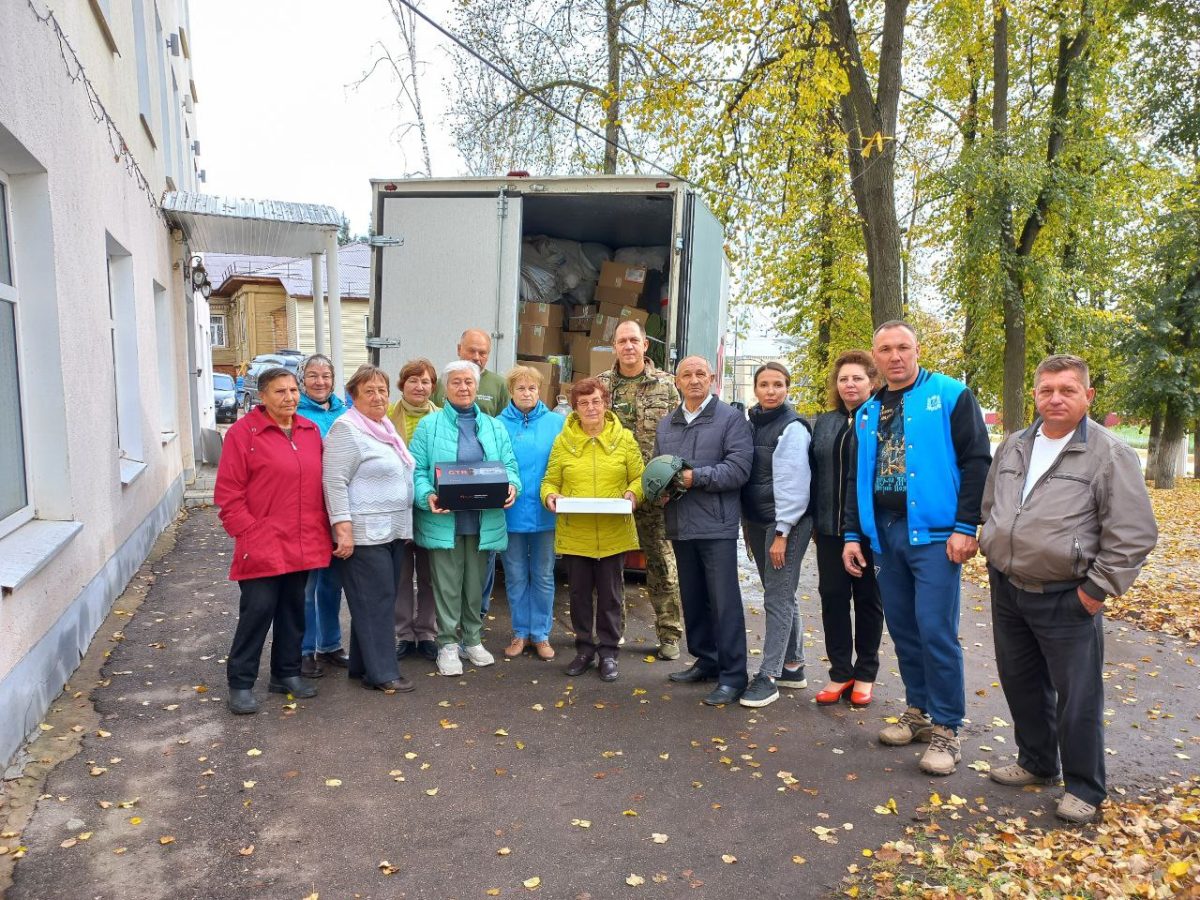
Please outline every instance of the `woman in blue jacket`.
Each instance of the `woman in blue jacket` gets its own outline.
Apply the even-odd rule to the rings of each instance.
[[[504,652],[509,659],[519,656],[531,643],[540,660],[553,660],[555,653],[548,640],[553,621],[555,516],[540,503],[537,489],[543,480],[552,446],[565,421],[563,416],[552,413],[539,398],[542,374],[531,367],[517,365],[505,376],[511,400],[498,417],[509,434],[524,491],[506,514],[508,546],[503,555],[504,575],[514,637]]]
[[[483,647],[481,601],[489,551],[503,552],[508,544],[504,510],[498,509],[451,511],[438,505],[435,468],[439,463],[503,462],[509,477],[509,490],[505,510],[512,507],[522,486],[508,433],[498,421],[482,413],[475,402],[480,369],[473,363],[456,359],[444,367],[445,405],[420,419],[410,449],[417,465],[414,474],[414,529],[417,543],[429,550],[438,625],[438,668],[442,675],[455,676],[463,674],[459,651],[460,632],[464,655],[477,667],[494,664],[494,657]]]

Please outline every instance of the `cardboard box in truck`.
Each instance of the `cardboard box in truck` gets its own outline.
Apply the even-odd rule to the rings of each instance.
[[[560,328],[549,325],[536,325],[520,324],[517,351],[519,355],[525,356],[544,357],[563,352],[563,333]]]
[[[663,247],[664,273],[621,264],[602,265],[605,286],[641,295],[640,302],[620,304],[635,311],[644,302],[665,319],[655,351],[665,355],[667,368],[684,355],[703,355],[719,374],[727,322],[728,267],[723,250],[725,231],[694,190],[679,180],[636,176],[587,176],[583,177],[417,178],[373,179],[370,336],[371,360],[393,374],[412,358],[428,356],[439,370],[451,357],[464,329],[483,328],[493,338],[489,369],[503,373],[515,363],[521,338],[522,241],[541,234],[559,240],[601,244],[614,253],[626,247]],[[523,349],[537,356],[554,355],[554,339],[529,332]],[[526,308],[525,325],[551,327],[554,311]],[[533,304],[558,298],[526,296]],[[581,369],[591,367],[590,349]],[[535,315],[547,318],[544,323],[529,320]],[[572,360],[577,363],[584,357],[573,351]]]
[[[639,296],[645,286],[647,271],[644,266],[621,263],[613,261],[606,261],[602,263],[599,275],[598,286],[631,292]]]
[[[563,307],[559,304],[545,303],[520,302],[518,321],[520,324],[552,326],[560,331],[563,327],[564,313]]]

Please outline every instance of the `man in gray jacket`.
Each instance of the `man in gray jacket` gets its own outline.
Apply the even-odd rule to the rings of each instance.
[[[1128,445],[1086,415],[1094,395],[1086,362],[1076,356],[1056,355],[1044,359],[1036,369],[1033,395],[1038,415],[1032,426],[1007,438],[995,454],[984,490],[981,548],[989,563],[996,658],[1001,683],[1013,717],[1018,754],[1016,763],[990,770],[992,780],[1011,786],[1057,783],[1060,758],[1066,789],[1055,811],[1060,818],[1077,823],[1091,822],[1106,795],[1103,734],[1103,610],[1105,598],[1123,593],[1132,585],[1158,537],[1138,458]]]
[[[704,357],[690,356],[678,363],[675,380],[683,400],[681,407],[659,421],[654,453],[679,456],[691,466],[679,475],[686,494],[668,503],[665,511],[666,533],[672,543],[677,565],[688,650],[697,659],[689,669],[668,676],[678,684],[717,680],[717,685],[703,702],[715,706],[737,702],[747,685],[745,623],[738,577],[737,542],[740,524],[740,490],[750,476],[754,448],[749,424],[743,414],[711,394],[715,378]]]

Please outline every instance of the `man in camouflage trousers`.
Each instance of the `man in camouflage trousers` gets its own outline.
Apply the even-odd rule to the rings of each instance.
[[[616,330],[613,341],[617,362],[614,368],[596,376],[610,392],[613,410],[622,424],[634,434],[646,462],[652,458],[658,423],[680,405],[680,397],[672,377],[656,368],[645,355],[650,343],[641,324],[632,320],[621,323]],[[675,558],[666,537],[664,517],[662,507],[647,505],[638,509],[634,515],[640,546],[646,557],[647,590],[655,613],[659,657],[668,660],[678,659],[680,653],[679,643],[682,632],[682,614]]]

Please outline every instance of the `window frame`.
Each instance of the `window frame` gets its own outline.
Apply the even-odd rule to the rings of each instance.
[[[11,183],[6,173],[0,169],[0,214],[4,219],[6,227],[8,260],[12,285],[0,283],[0,302],[9,303],[13,308],[15,339],[17,387],[17,402],[20,415],[23,474],[25,486],[25,504],[0,518],[0,538],[11,533],[35,517],[29,436],[29,424],[26,381],[21,362],[21,324],[18,265],[15,257],[14,222],[11,212],[12,196]]]
[[[226,314],[210,312],[210,322],[209,326],[210,338],[210,349],[228,349],[228,333],[227,329],[228,323]],[[221,344],[216,342],[216,331],[213,326],[218,318],[220,321],[220,331],[222,340]]]

